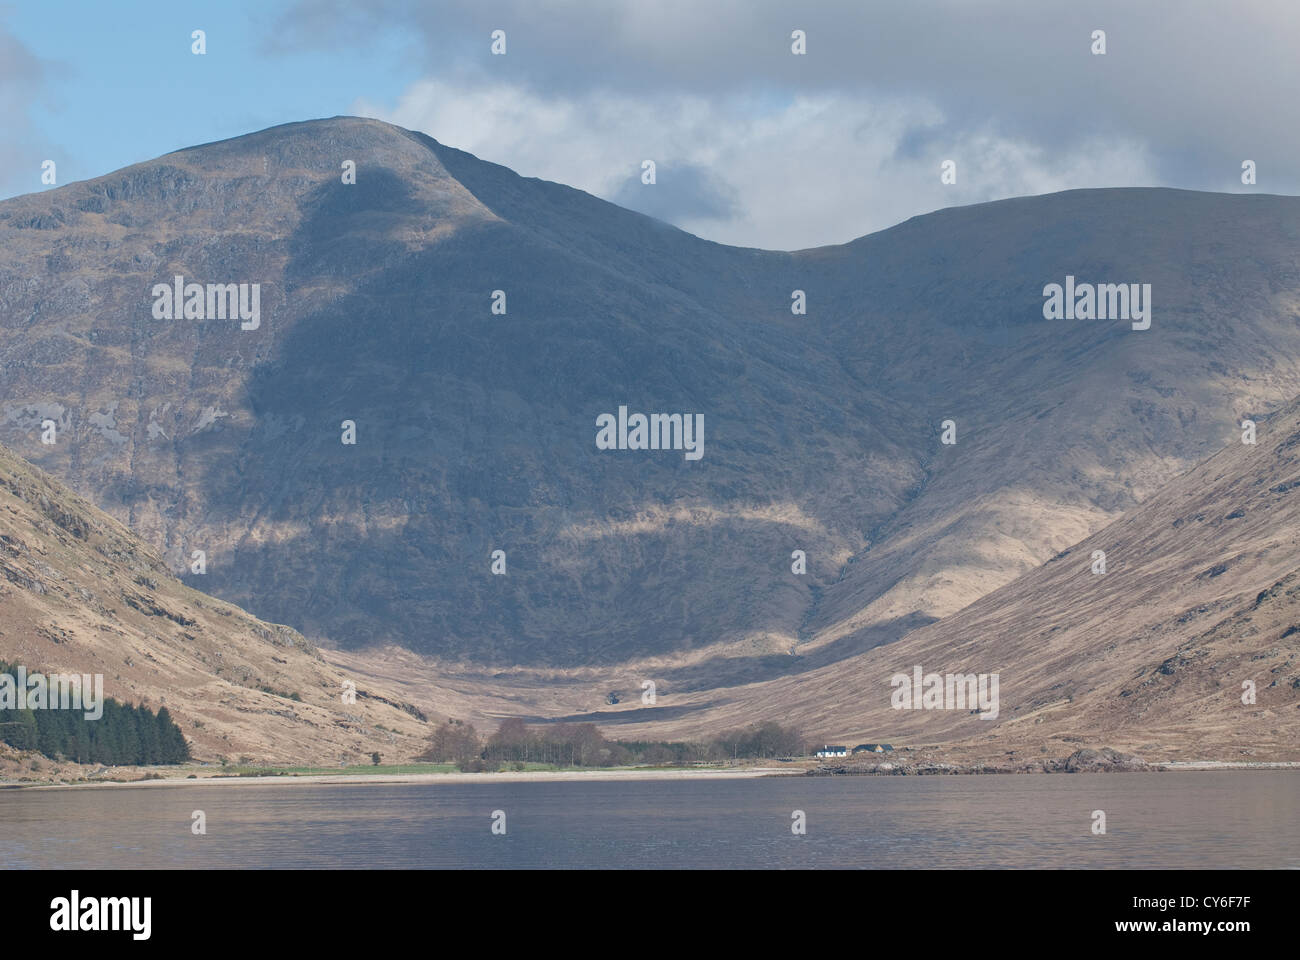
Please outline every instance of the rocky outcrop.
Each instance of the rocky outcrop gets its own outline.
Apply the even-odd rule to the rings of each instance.
[[[1153,767],[1135,756],[1118,752],[1109,748],[1103,748],[1099,750],[1085,749],[1079,750],[1062,760],[1049,761],[1045,766],[1049,772],[1084,773],[1127,772],[1148,771]]]
[[[1158,765],[1149,764],[1137,757],[1107,748],[1095,749],[1081,749],[1064,758],[1029,761],[1014,760],[962,762],[930,758],[907,758],[899,756],[884,762],[871,759],[821,764],[805,773],[810,776],[871,775],[917,776],[1034,773],[1144,772],[1164,769]]]

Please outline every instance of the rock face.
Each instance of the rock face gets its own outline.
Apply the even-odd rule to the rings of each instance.
[[[1119,752],[1109,748],[1099,750],[1083,749],[1072,754],[1063,761],[1055,761],[1049,765],[1049,769],[1056,772],[1078,773],[1117,772],[1141,771],[1150,769],[1149,765],[1137,757]]]
[[[202,589],[345,649],[390,642],[456,662],[572,667],[646,660],[683,667],[677,689],[715,687],[741,664],[763,677],[844,660],[962,608],[1093,532],[1233,437],[1238,421],[1300,393],[1300,200],[1151,190],[1085,191],[943,211],[839,247],[784,253],[720,247],[560,185],[531,180],[386,123],[344,118],[286,126],[178,152],[98,179],[0,203],[0,439],[138,532],[180,574],[197,548],[209,558]],[[1042,288],[1067,277],[1153,284],[1152,328],[1134,333],[1127,322],[1044,320]],[[258,328],[227,319],[154,319],[154,287],[180,276],[197,284],[261,284]],[[704,415],[703,452],[597,450],[598,416],[633,412]],[[941,421],[956,421],[957,445],[939,443]],[[43,421],[54,421],[57,443],[40,444]],[[807,294],[807,314],[790,312],[795,290]],[[356,184],[341,182],[343,161],[356,161]],[[794,550],[806,553],[807,574],[792,574]],[[355,424],[356,444],[341,444],[345,420]]]

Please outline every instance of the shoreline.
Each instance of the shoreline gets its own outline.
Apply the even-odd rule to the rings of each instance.
[[[308,785],[517,783],[538,782],[591,782],[713,780],[739,780],[772,777],[814,776],[820,778],[895,776],[1020,774],[1038,776],[1047,771],[994,770],[974,768],[903,772],[870,768],[852,771],[832,772],[813,767],[792,769],[766,766],[756,766],[739,769],[648,769],[418,773],[324,774],[290,774],[255,776],[166,777],[157,779],[109,780],[69,783],[43,782],[0,782],[0,790],[58,790],[67,789],[228,785],[263,786],[267,785],[304,784]],[[1255,771],[1300,770],[1300,761],[1221,761],[1187,760],[1152,764],[1143,769],[1080,772],[1105,772],[1126,773]]]
[[[210,785],[343,784],[404,784],[558,782],[593,781],[609,782],[626,781],[718,780],[751,779],[769,776],[801,776],[804,771],[765,767],[756,767],[734,770],[654,769],[546,771],[511,771],[468,773],[459,772],[391,774],[314,774],[292,775],[183,777],[133,780],[107,780],[79,783],[0,783],[0,789],[59,789],[187,786]]]

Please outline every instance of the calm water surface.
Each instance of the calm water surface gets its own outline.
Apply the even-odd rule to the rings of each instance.
[[[79,790],[0,790],[0,868],[844,868],[971,867],[1300,868],[1300,772],[1286,771],[1091,775],[812,778],[682,781],[331,785],[148,786]],[[490,831],[493,810],[505,810],[507,834],[495,837]],[[791,834],[791,811],[807,813],[807,836]],[[1092,811],[1105,810],[1107,835],[1091,834]],[[191,834],[191,813],[205,811],[207,835]]]

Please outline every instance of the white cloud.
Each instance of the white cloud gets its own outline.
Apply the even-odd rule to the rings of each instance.
[[[733,242],[786,247],[839,241],[938,207],[1068,188],[1154,185],[1217,191],[1300,193],[1300,127],[1289,121],[1300,82],[1294,39],[1300,27],[1300,4],[1292,0],[1169,0],[1162,2],[1043,0],[921,0],[894,4],[843,0],[794,5],[785,0],[671,0],[651,5],[603,0],[444,0],[375,0],[361,13],[337,0],[299,0],[276,32],[287,47],[356,47],[400,24],[427,81],[376,113],[518,169],[628,200],[617,179],[642,158],[667,156],[694,172],[691,189],[714,185],[720,202],[700,204],[708,216],[688,217],[681,202],[660,203],[656,210],[704,236]],[[959,162],[958,186],[943,189],[934,168],[945,157]],[[490,56],[487,35],[496,27],[509,27],[509,56]],[[1240,184],[1240,164],[1247,157],[1259,163],[1258,188]],[[788,38],[794,25],[807,31],[808,54],[792,56]],[[1092,55],[1092,30],[1107,30],[1107,55]]]
[[[651,213],[665,213],[676,225],[706,238],[731,244],[790,249],[844,242],[927,211],[953,205],[1071,188],[1158,183],[1148,151],[1137,140],[1093,138],[1060,153],[987,131],[964,131],[947,124],[938,106],[915,98],[877,102],[844,93],[807,94],[780,101],[759,95],[638,97],[606,90],[579,96],[545,96],[521,85],[428,79],[411,86],[391,109],[361,101],[356,111],[426,133],[446,144],[509,167],[521,174],[561,182]],[[654,187],[640,185],[641,160],[654,159],[660,171]],[[958,162],[957,185],[940,184],[940,163],[947,158]],[[676,191],[683,196],[656,195],[657,204],[635,202],[640,191]],[[674,183],[673,170],[693,171]]]

